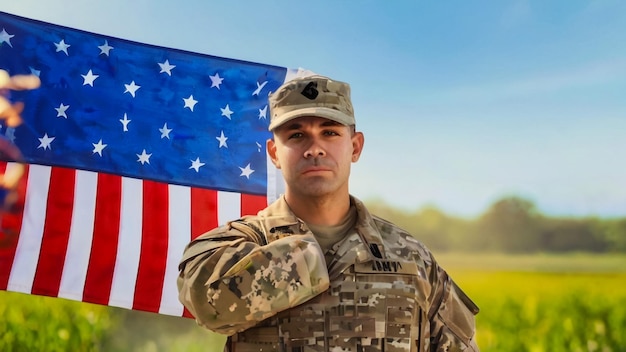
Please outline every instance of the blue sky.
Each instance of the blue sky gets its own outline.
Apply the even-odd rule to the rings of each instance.
[[[366,134],[364,156],[353,168],[351,192],[362,199],[378,198],[409,211],[430,205],[454,215],[470,217],[483,213],[495,200],[507,195],[519,195],[534,202],[543,213],[561,216],[626,216],[626,2],[620,0],[502,1],[360,1],[320,0],[313,2],[279,1],[138,1],[2,0],[2,11],[83,30],[166,47],[293,68],[301,67],[351,83],[358,128]]]

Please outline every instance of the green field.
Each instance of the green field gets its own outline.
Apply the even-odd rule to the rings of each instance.
[[[482,310],[477,318],[477,339],[482,351],[626,351],[626,255],[537,255],[533,256],[487,255],[442,255],[437,256],[438,260]]]
[[[626,351],[626,255],[537,255],[533,256],[437,254],[437,259],[481,309],[477,319],[477,339],[482,351],[530,351],[534,352],[581,351]],[[222,337],[214,335],[198,327],[189,319],[170,317],[56,299],[0,291],[0,332],[0,351],[64,351],[68,350],[99,351],[221,351]]]

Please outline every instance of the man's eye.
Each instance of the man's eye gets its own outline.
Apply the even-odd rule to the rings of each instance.
[[[292,133],[289,137],[289,139],[297,138],[301,138],[302,137],[302,133],[298,132],[296,133]]]
[[[330,136],[335,136],[339,135],[336,131],[330,130],[328,130],[324,132],[325,135]]]

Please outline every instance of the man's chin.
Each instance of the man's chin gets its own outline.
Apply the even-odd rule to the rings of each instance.
[[[310,197],[322,197],[333,193],[335,190],[332,186],[328,184],[326,180],[320,179],[312,179],[300,188],[300,194]]]

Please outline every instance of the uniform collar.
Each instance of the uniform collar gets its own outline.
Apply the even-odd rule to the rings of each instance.
[[[263,210],[258,213],[258,215],[265,218],[266,234],[270,240],[273,234],[283,233],[287,230],[290,233],[300,233],[309,232],[307,225],[292,212],[283,195]],[[355,228],[365,245],[369,250],[372,259],[382,259],[384,256],[383,242],[381,236],[374,219],[365,206],[359,199],[351,195],[350,198],[351,203],[356,207],[357,217]]]

